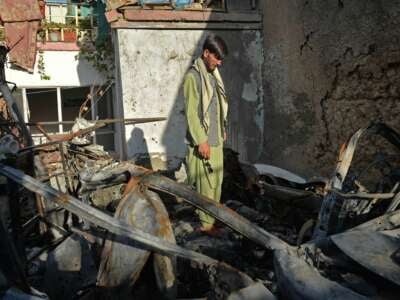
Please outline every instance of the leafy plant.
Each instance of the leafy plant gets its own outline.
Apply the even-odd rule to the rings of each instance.
[[[42,50],[39,50],[38,65],[38,71],[41,80],[50,80],[51,78],[50,76],[46,74],[44,59],[43,52]]]
[[[82,58],[86,60],[93,65],[96,70],[100,73],[104,75],[108,82],[114,79],[113,73],[114,74],[115,63],[114,60],[114,52],[113,45],[109,34],[106,39],[102,40],[94,40],[89,36],[85,36],[77,43],[80,49],[79,53],[76,57],[76,59]]]
[[[5,39],[5,34],[4,27],[1,27],[0,30],[0,41],[4,41]]]
[[[50,29],[62,29],[60,28],[69,29],[74,29],[78,28],[74,23],[70,22],[63,23],[53,22],[42,21],[41,25],[41,29],[43,30]]]

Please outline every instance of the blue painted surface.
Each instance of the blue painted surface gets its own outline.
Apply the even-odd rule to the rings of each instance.
[[[46,0],[45,2],[49,4],[68,4],[68,0]]]
[[[139,1],[141,5],[150,4],[172,4],[176,7],[181,7],[185,5],[188,5],[193,3],[193,0],[141,0]]]
[[[149,4],[169,4],[172,2],[169,0],[140,0],[140,4],[142,5]]]
[[[193,3],[193,0],[175,0],[175,2],[174,0],[175,4],[177,7],[191,4]]]

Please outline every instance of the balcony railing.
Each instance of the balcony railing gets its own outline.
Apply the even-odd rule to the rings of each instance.
[[[97,32],[96,28],[90,29],[69,28],[59,27],[53,27],[51,28],[42,29],[42,33],[38,33],[38,41],[47,42],[75,42],[80,40],[83,38],[87,38],[92,40],[96,40]],[[43,34],[44,31],[44,36]]]
[[[88,38],[95,39],[97,31],[97,15],[92,12],[88,13],[83,13],[83,6],[79,4],[71,4],[65,5],[61,4],[57,5],[50,4],[46,6],[46,14],[45,18],[42,22],[42,32],[39,36],[39,40],[49,42],[73,42],[77,41],[83,37]]]

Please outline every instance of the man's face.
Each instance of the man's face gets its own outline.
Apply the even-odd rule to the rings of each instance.
[[[208,71],[209,72],[213,72],[216,68],[217,67],[222,65],[222,59],[221,59],[215,54],[211,52],[207,49],[206,48],[203,52],[203,53],[202,57]]]

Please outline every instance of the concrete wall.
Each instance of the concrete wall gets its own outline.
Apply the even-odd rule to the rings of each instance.
[[[119,93],[119,98],[123,106],[123,116],[127,118],[142,117],[168,117],[167,121],[134,126],[125,126],[126,152],[128,158],[139,156],[148,152],[153,153],[162,153],[170,168],[175,167],[178,160],[183,158],[185,154],[184,136],[186,129],[183,107],[182,84],[184,75],[194,59],[200,52],[204,38],[211,31],[198,29],[173,29],[163,30],[141,29],[116,29],[117,69],[117,81]],[[216,33],[222,36],[226,41],[230,50],[230,55],[221,69],[230,101],[229,130],[229,145],[239,152],[243,160],[256,160],[262,150],[262,141],[264,124],[262,78],[262,66],[263,58],[261,33],[257,30],[218,30]]]
[[[262,160],[307,175],[326,175],[332,172],[339,148],[355,130],[374,121],[382,120],[400,131],[399,115],[400,111],[399,99],[400,93],[400,6],[397,0],[330,0],[326,1],[310,0],[269,0],[264,2],[264,30],[265,52],[264,84],[265,100],[265,144]]]
[[[75,59],[79,51],[43,51],[43,58],[45,69],[45,74],[50,76],[50,80],[42,80],[38,71],[39,53],[37,56],[33,74],[14,68],[10,64],[6,68],[6,77],[8,81],[15,82],[18,87],[36,88],[41,87],[55,87],[60,86],[65,87],[98,85],[104,82],[104,77],[99,74],[90,63],[83,59]]]

